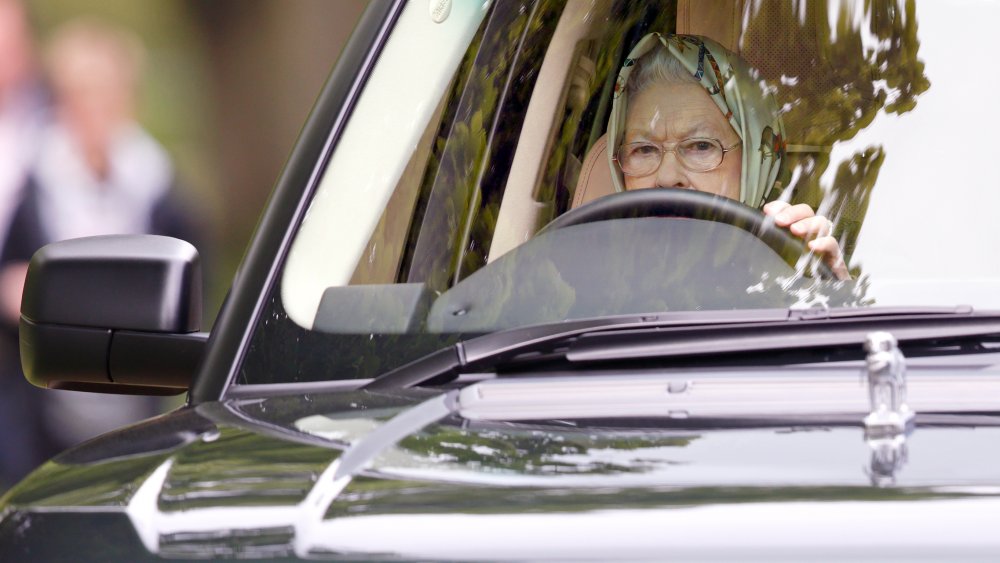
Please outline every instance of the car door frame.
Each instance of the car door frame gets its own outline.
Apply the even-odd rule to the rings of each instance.
[[[294,235],[299,227],[329,159],[343,132],[365,83],[405,4],[405,0],[372,0],[363,14],[325,84],[277,181],[250,241],[207,343],[205,357],[195,376],[188,398],[191,405],[222,399],[238,371],[253,331],[271,293]]]

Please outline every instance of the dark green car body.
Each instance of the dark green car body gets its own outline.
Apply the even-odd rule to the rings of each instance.
[[[451,417],[414,430],[397,444],[385,445],[372,462],[338,490],[335,465],[353,440],[436,393],[415,390],[407,393],[341,392],[207,403],[187,408],[92,441],[52,460],[6,496],[0,546],[2,560],[75,561],[150,561],[213,557],[284,560],[357,558],[419,560],[518,559],[905,559],[991,558],[1000,548],[990,516],[1000,509],[997,464],[989,445],[1000,437],[996,419],[920,426],[909,438],[909,460],[883,475],[858,425],[770,425],[685,429],[650,421],[596,421],[580,426],[533,423],[472,423]]]

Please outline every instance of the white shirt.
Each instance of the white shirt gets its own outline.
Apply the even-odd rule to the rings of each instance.
[[[172,165],[164,149],[138,125],[130,124],[121,129],[111,144],[107,177],[103,179],[97,177],[88,166],[78,145],[65,128],[58,124],[53,124],[45,130],[37,163],[34,172],[39,190],[39,205],[42,225],[50,239],[55,241],[86,236],[113,234],[141,234],[149,231],[151,214],[154,205],[170,189],[173,179]]]

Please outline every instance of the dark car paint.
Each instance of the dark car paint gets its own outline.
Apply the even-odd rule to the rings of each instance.
[[[93,440],[55,458],[6,495],[0,530],[0,560],[51,560],[72,552],[79,561],[184,559],[189,557],[288,558],[384,557],[465,559],[476,555],[464,541],[447,542],[450,533],[469,535],[477,519],[518,527],[516,516],[529,514],[540,523],[554,525],[580,519],[582,527],[611,510],[621,518],[696,521],[711,510],[758,516],[775,512],[815,523],[812,537],[829,540],[832,558],[852,556],[859,543],[854,536],[838,538],[845,530],[832,525],[840,507],[851,510],[852,528],[869,527],[873,532],[862,540],[869,554],[944,555],[946,551],[913,552],[915,528],[878,521],[887,510],[913,510],[929,520],[920,528],[935,529],[934,510],[992,513],[1000,506],[1000,478],[994,453],[976,446],[1000,439],[1000,428],[992,417],[955,425],[921,425],[910,438],[910,458],[887,487],[872,487],[874,465],[860,425],[796,426],[788,423],[765,427],[708,429],[651,421],[631,428],[599,421],[574,425],[485,423],[448,419],[416,429],[396,445],[384,444],[372,465],[337,485],[335,468],[344,451],[371,436],[371,430],[440,392],[418,389],[394,392],[337,392],[212,402],[183,409]],[[731,539],[688,554],[723,558],[734,553],[765,555],[806,553],[780,543],[781,533],[760,522],[748,523],[761,543],[747,542],[732,520],[720,519],[712,532]],[[572,552],[574,542],[605,554],[615,536],[575,541],[558,535],[503,548],[508,538],[501,533],[480,538],[481,556],[505,558]],[[459,514],[469,526],[415,533],[404,528],[387,529],[385,542],[363,542],[383,522],[448,522]],[[622,555],[651,558],[674,542],[682,554],[694,542],[665,535],[642,545],[622,546]],[[963,536],[992,537],[992,519],[965,519]],[[952,555],[993,554],[1000,544],[984,542]],[[426,544],[426,533],[436,534],[441,542]]]

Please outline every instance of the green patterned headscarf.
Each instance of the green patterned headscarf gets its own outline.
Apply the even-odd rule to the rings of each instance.
[[[785,154],[785,132],[773,96],[766,91],[766,86],[743,60],[712,40],[701,36],[651,33],[642,38],[626,58],[615,85],[612,110],[608,128],[608,156],[616,191],[624,191],[624,182],[620,171],[612,160],[624,136],[628,99],[628,81],[638,59],[663,46],[701,84],[742,140],[742,167],[740,189],[740,201],[757,209],[780,193],[779,174]]]

